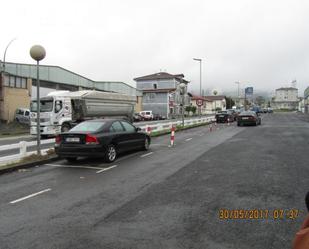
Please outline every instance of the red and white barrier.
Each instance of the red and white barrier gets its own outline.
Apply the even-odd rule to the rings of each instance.
[[[150,135],[152,130],[153,129],[149,126],[147,126],[146,129],[147,134]]]
[[[171,128],[171,135],[170,142],[170,146],[174,146],[175,134],[175,128],[174,124]]]

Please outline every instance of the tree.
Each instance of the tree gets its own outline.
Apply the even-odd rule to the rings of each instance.
[[[197,109],[196,106],[191,106],[191,110],[193,114],[195,114]]]
[[[233,109],[231,108],[235,105],[235,101],[230,97],[226,97],[226,108],[229,109]]]

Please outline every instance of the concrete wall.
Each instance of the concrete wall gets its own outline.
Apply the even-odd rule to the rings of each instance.
[[[168,104],[168,93],[166,92],[157,92],[155,93],[144,93],[143,96],[143,102],[142,106],[143,110],[150,110],[154,113],[152,114],[158,114],[162,115],[167,116],[169,102]]]
[[[143,90],[148,89],[146,90],[155,89],[165,89],[176,88],[176,83],[174,79],[166,79],[164,80],[153,80],[141,81],[137,81],[137,84],[136,82],[137,89]]]
[[[27,79],[27,89],[16,88],[10,87],[3,87],[3,105],[1,109],[1,120],[3,120],[9,122],[13,121],[15,117],[15,112],[17,108],[29,108],[30,106],[31,94],[32,83],[31,79]]]
[[[143,104],[142,106],[143,102],[142,104],[143,98],[142,96],[137,96],[137,102],[135,106],[135,112],[139,112],[143,110]]]

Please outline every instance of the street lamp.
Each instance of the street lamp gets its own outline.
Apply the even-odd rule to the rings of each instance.
[[[240,94],[239,96],[240,91],[239,86],[240,88],[240,82],[236,82],[234,83],[238,85],[238,108],[240,105]]]
[[[214,90],[213,93],[215,96],[216,96],[218,92],[216,91],[218,90]],[[216,98],[215,100],[215,115],[217,110],[216,107]]]
[[[5,49],[4,55],[3,58],[3,72],[5,72],[5,68],[6,56],[7,50],[9,46],[10,46],[12,42],[16,40],[18,38],[13,38],[8,44]]]
[[[185,83],[181,83],[179,84],[180,90],[180,94],[182,97],[181,101],[182,111],[182,125],[184,128],[184,100],[186,85]]]
[[[39,61],[45,58],[46,52],[44,48],[40,45],[33,45],[30,50],[30,54],[33,59],[37,61],[37,83],[36,81],[37,87],[37,129],[37,154],[39,155],[41,154],[40,145],[40,90],[39,71]]]
[[[200,94],[199,94],[201,98],[202,96],[202,59],[197,58],[193,58],[193,60],[201,62],[200,63]],[[199,105],[199,115],[201,115],[201,108]]]

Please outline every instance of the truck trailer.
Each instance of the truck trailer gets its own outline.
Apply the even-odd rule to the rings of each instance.
[[[80,122],[91,119],[98,118],[106,118],[111,117],[128,119],[126,120],[133,121],[134,108],[136,101],[136,97],[134,96],[110,92],[104,92],[92,90],[84,90],[80,91],[76,91],[72,92],[68,91],[57,91],[49,93],[46,97],[40,98],[40,132],[42,136],[53,136],[61,132],[67,131]],[[31,101],[30,128],[30,135],[37,135],[37,100]]]

